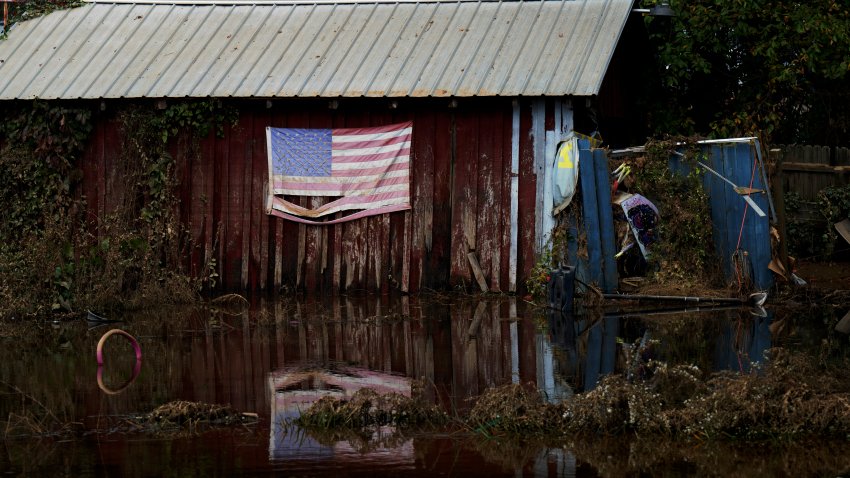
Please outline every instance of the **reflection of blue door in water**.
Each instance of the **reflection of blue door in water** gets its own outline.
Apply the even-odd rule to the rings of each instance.
[[[728,323],[724,328],[715,348],[714,361],[715,371],[730,370],[746,373],[750,371],[752,363],[761,363],[764,359],[764,352],[771,347],[771,334],[769,328],[774,313],[769,311],[767,317],[760,317],[747,315]]]
[[[574,386],[586,390],[592,390],[603,375],[610,374],[615,371],[618,348],[617,337],[620,332],[620,317],[606,317],[588,326],[588,319],[574,320],[572,315],[551,311],[547,313],[549,334],[544,337],[542,333],[538,338],[538,384],[545,394],[558,393],[554,388],[559,377],[567,387],[571,378]],[[584,343],[584,348],[576,345],[580,341]]]
[[[584,390],[588,391],[594,389],[602,375],[613,373],[615,369],[617,349],[617,337],[620,326],[620,317],[607,317],[593,325],[587,333],[587,350],[585,364],[585,373]]]

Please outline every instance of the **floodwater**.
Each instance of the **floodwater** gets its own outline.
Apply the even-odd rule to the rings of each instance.
[[[363,387],[409,394],[416,382],[428,399],[452,413],[470,408],[472,399],[488,388],[509,383],[533,384],[552,402],[592,388],[603,374],[624,371],[629,345],[651,341],[653,357],[673,363],[691,363],[705,370],[749,371],[770,347],[780,345],[823,353],[828,332],[806,327],[840,311],[814,309],[809,316],[737,307],[714,310],[617,310],[566,317],[539,310],[516,298],[423,297],[332,297],[324,301],[262,301],[251,306],[206,306],[109,316],[123,322],[90,329],[85,321],[42,324],[39,333],[0,339],[0,419],[6,428],[0,447],[0,472],[13,476],[252,476],[270,474],[285,476],[738,476],[836,476],[850,470],[850,442],[760,445],[737,443],[676,444],[628,437],[588,439],[541,444],[504,442],[457,431],[406,434],[386,426],[368,437],[356,434],[317,436],[282,425],[322,396],[346,397]],[[132,430],[136,418],[173,399],[219,404],[259,415],[257,423],[217,428],[186,429],[173,433]],[[131,346],[120,337],[112,336],[105,345],[105,366],[98,370],[94,352],[101,335],[117,326],[138,338],[143,354],[138,376],[130,380],[137,363]],[[35,439],[31,432],[55,430],[60,423],[75,429],[75,433]]]

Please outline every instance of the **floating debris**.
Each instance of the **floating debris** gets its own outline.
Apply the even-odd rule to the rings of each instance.
[[[149,424],[192,426],[202,423],[216,425],[228,425],[247,422],[253,422],[257,420],[257,414],[237,411],[228,406],[186,401],[172,401],[158,407],[150,413],[143,417],[143,421]]]

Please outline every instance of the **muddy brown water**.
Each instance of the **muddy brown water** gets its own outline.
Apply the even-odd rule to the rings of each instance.
[[[123,323],[91,328],[83,321],[42,324],[38,333],[0,339],[0,419],[6,430],[0,446],[0,471],[11,476],[371,476],[838,476],[850,470],[850,442],[820,441],[793,444],[675,443],[637,437],[596,437],[548,443],[506,441],[454,430],[408,433],[384,427],[369,435],[315,436],[284,424],[322,396],[346,397],[363,387],[409,394],[414,381],[422,385],[426,398],[453,413],[470,408],[471,400],[488,388],[509,383],[533,384],[552,402],[592,388],[602,375],[625,371],[629,344],[653,343],[646,353],[670,363],[691,363],[707,370],[751,371],[762,360],[765,349],[778,345],[823,353],[832,333],[814,326],[846,311],[813,308],[807,315],[736,308],[717,310],[608,310],[603,314],[548,314],[515,298],[369,297],[336,297],[322,301],[267,301],[245,308],[234,306],[192,307],[109,316]],[[150,432],[133,428],[140,416],[173,399],[222,404],[259,415],[256,424]],[[99,337],[116,326],[137,337],[143,352],[140,374],[128,384],[136,362],[131,346],[120,337],[112,336],[105,346],[105,364],[99,384],[95,352]],[[64,426],[74,433],[55,433]]]

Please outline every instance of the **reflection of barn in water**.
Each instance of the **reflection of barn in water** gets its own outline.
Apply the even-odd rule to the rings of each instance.
[[[423,382],[426,397],[450,407],[466,407],[465,399],[480,395],[486,388],[508,383],[532,383],[537,380],[535,338],[537,334],[533,321],[516,319],[526,313],[521,308],[519,315],[515,298],[489,301],[468,300],[442,304],[435,302],[421,302],[406,297],[389,303],[379,298],[360,300],[334,298],[327,304],[296,304],[291,307],[278,305],[274,313],[277,329],[277,350],[285,350],[282,363],[317,363],[321,364],[354,363],[373,370],[404,375]]]
[[[291,367],[269,373],[268,384],[271,396],[269,457],[273,460],[281,460],[293,458],[304,459],[312,459],[355,452],[347,442],[340,442],[330,445],[320,443],[315,439],[304,433],[300,433],[296,428],[286,429],[284,425],[297,417],[304,410],[323,397],[350,398],[360,389],[369,388],[380,394],[394,393],[409,396],[411,392],[411,379],[402,376],[372,371],[367,369],[347,367],[336,367],[329,369],[307,366],[302,367]],[[413,462],[413,445],[408,441],[401,446],[392,448],[391,453],[396,461],[405,458]],[[391,451],[378,448],[371,453],[385,454]]]

